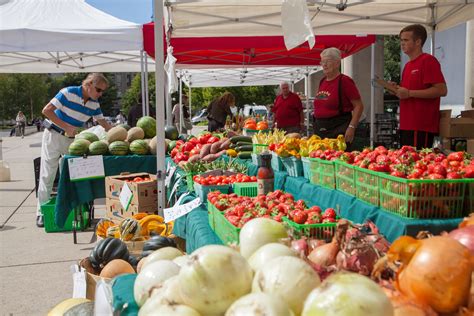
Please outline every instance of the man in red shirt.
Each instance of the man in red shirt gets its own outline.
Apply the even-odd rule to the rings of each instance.
[[[403,28],[400,33],[401,49],[408,56],[410,60],[405,66],[403,70],[401,83],[397,87],[396,94],[400,101],[400,136],[402,145],[408,145],[417,147],[418,149],[432,147],[434,136],[438,134],[439,130],[440,108],[440,97],[447,95],[447,88],[444,77],[441,71],[441,66],[435,57],[429,54],[423,53],[422,49],[427,37],[426,29],[422,25],[414,24]]]
[[[303,108],[301,100],[298,95],[290,91],[288,82],[282,82],[280,85],[281,94],[276,97],[272,111],[275,115],[274,116],[274,127],[285,130],[288,133],[300,133],[303,128],[304,124],[304,119]]]

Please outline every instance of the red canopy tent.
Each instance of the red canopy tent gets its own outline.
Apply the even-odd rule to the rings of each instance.
[[[306,43],[289,51],[285,47],[283,36],[224,37],[213,37],[171,38],[171,46],[173,46],[173,53],[178,65],[195,65],[210,66],[214,65],[257,66],[310,66],[319,65],[321,51],[329,47],[336,47],[341,50],[343,57],[349,56],[371,45],[376,40],[374,35],[361,36],[345,35],[322,35],[316,37],[316,43],[311,51]],[[154,22],[143,25],[144,48],[148,55],[154,58],[155,51],[154,42]]]

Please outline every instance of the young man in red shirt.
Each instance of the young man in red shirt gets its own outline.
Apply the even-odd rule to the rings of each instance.
[[[403,28],[400,33],[401,49],[408,56],[410,60],[405,66],[403,70],[401,84],[397,86],[396,93],[400,100],[400,136],[402,145],[407,145],[414,146],[419,149],[432,147],[434,136],[438,134],[439,130],[440,108],[440,97],[447,95],[447,86],[439,63],[435,57],[429,54],[423,53],[422,49],[427,37],[426,29],[422,25],[414,24]]]
[[[288,82],[282,82],[280,85],[281,94],[276,97],[272,111],[275,115],[274,116],[274,127],[285,130],[288,133],[300,133],[304,126],[304,119],[303,108],[301,100],[298,95],[290,91]]]

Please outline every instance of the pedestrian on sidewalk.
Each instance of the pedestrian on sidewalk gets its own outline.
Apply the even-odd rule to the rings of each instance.
[[[22,111],[19,111],[16,117],[16,125],[19,130],[19,134],[20,134],[23,139],[25,134],[26,118]]]
[[[49,200],[61,156],[68,152],[68,148],[74,139],[74,136],[79,128],[92,117],[107,131],[111,128],[110,124],[104,119],[98,100],[108,87],[108,81],[104,75],[99,73],[91,73],[83,81],[81,86],[72,86],[61,89],[55,97],[43,108],[42,113],[46,118],[42,141],[40,174],[38,190],[38,198],[36,223],[38,227],[44,227],[43,217],[41,213],[41,206]]]

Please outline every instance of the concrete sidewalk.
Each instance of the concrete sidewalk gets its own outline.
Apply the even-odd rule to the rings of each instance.
[[[72,297],[73,283],[70,266],[82,258],[87,257],[95,243],[93,230],[78,233],[78,244],[74,245],[72,232],[58,233],[47,233],[42,229],[36,227],[36,201],[33,162],[40,154],[42,133],[35,133],[24,138],[4,137],[2,142],[3,158],[10,166],[11,172],[11,182],[0,182],[0,315],[44,315],[59,302]],[[105,213],[105,209],[96,203],[96,219]]]

